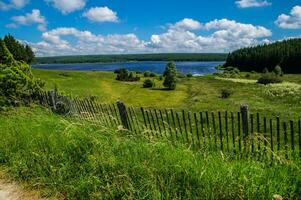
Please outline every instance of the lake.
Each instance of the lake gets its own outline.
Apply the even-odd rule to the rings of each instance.
[[[120,68],[126,68],[132,71],[140,71],[142,72],[147,71],[151,71],[159,74],[163,73],[166,66],[167,62],[163,61],[141,61],[139,62],[131,62],[109,63],[90,63],[68,64],[44,64],[32,65],[33,68],[41,69],[54,70],[66,70],[89,71],[113,71]],[[202,75],[214,73],[218,71],[215,68],[216,66],[224,64],[224,62],[205,62],[175,62],[178,71],[185,74],[190,73],[197,75]]]

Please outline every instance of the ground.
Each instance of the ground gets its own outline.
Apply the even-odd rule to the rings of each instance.
[[[0,171],[0,200],[41,200],[44,198],[41,198],[39,193],[36,191],[25,189],[26,188],[22,186],[25,184],[21,184],[18,182],[16,182],[9,180],[6,174],[7,172]]]
[[[156,80],[156,88],[152,89],[146,89],[142,88],[144,78],[139,82],[120,82],[115,80],[115,74],[108,72],[85,72],[63,71],[34,70],[35,75],[46,81],[46,89],[54,89],[56,83],[59,90],[76,96],[93,96],[97,97],[98,101],[106,103],[114,103],[118,100],[122,100],[126,105],[163,108],[172,108],[199,111],[231,111],[238,112],[241,104],[248,104],[251,112],[258,112],[270,115],[276,115],[280,114],[285,117],[298,118],[301,111],[301,104],[300,93],[295,94],[288,91],[288,95],[284,95],[281,97],[270,96],[266,94],[267,87],[256,83],[256,80],[261,74],[251,73],[246,77],[246,73],[242,73],[242,78],[236,79],[237,81],[230,79],[222,79],[212,75],[208,75],[203,77],[183,78],[179,79],[176,91],[168,91],[163,89],[161,81]],[[299,86],[301,85],[301,75],[285,75],[283,78],[285,82],[292,83]],[[221,99],[221,89],[230,89],[233,93],[231,97],[227,99]],[[286,85],[280,86],[281,89],[286,88]]]

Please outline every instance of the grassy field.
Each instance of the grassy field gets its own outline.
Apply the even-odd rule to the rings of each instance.
[[[300,117],[301,107],[301,90],[294,91],[301,86],[301,75],[285,75],[284,78],[285,83],[275,86],[274,90],[280,91],[284,90],[282,96],[276,96],[270,95],[269,91],[273,89],[267,86],[256,84],[256,79],[261,75],[257,74],[250,74],[249,78],[231,79],[221,79],[211,75],[202,77],[184,78],[179,79],[176,91],[170,91],[162,90],[162,82],[156,80],[156,88],[152,89],[143,89],[142,85],[144,78],[139,82],[122,82],[116,81],[114,73],[104,72],[91,72],[57,71],[34,70],[34,74],[38,77],[46,81],[46,89],[53,89],[56,83],[59,90],[76,96],[96,96],[100,102],[113,103],[120,99],[128,105],[150,107],[183,109],[197,111],[222,111],[226,110],[231,111],[238,111],[241,104],[249,104],[251,112],[257,112],[275,115],[280,114],[286,117],[295,118]],[[222,89],[230,89],[233,93],[231,97],[227,99],[220,98]],[[287,83],[293,91],[286,91],[288,87]],[[241,77],[245,77],[244,72]]]
[[[1,132],[0,145],[0,162],[7,170],[9,175],[14,179],[25,181],[33,188],[40,190],[42,195],[46,197],[73,199],[272,199],[274,195],[280,195],[286,199],[299,199],[301,194],[301,170],[299,161],[286,161],[282,164],[270,164],[249,159],[231,159],[219,153],[195,152],[180,146],[173,147],[167,142],[154,140],[150,142],[142,136],[134,136],[126,132],[121,132],[67,118],[60,117],[47,110],[34,106],[30,108],[15,108],[0,114],[0,128]]]

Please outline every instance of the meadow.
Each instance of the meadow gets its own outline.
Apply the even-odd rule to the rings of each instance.
[[[255,73],[241,73],[240,77],[236,78],[223,78],[213,75],[208,75],[200,77],[184,78],[178,78],[177,90],[171,91],[164,90],[162,86],[162,82],[154,78],[156,85],[154,89],[146,89],[142,87],[143,82],[146,78],[142,78],[139,82],[122,82],[115,80],[115,74],[108,72],[87,72],[65,71],[56,71],[38,70],[34,69],[33,72],[35,76],[40,78],[46,82],[46,90],[53,90],[56,86],[59,91],[76,96],[81,97],[94,96],[99,102],[106,103],[114,103],[118,100],[122,100],[127,105],[138,107],[171,108],[198,111],[239,111],[240,104],[248,104],[252,113],[258,112],[268,115],[280,115],[286,118],[296,118],[300,117],[301,107],[300,89],[301,81],[300,75],[283,75],[284,83],[268,86],[257,84],[256,81],[261,74]],[[226,99],[221,98],[221,89],[231,89],[232,95]]]
[[[54,199],[269,199],[282,197],[286,199],[299,199],[301,192],[301,172],[299,160],[270,164],[270,162],[258,161],[254,159],[243,158],[237,159],[229,157],[219,152],[195,151],[188,149],[180,144],[171,145],[168,141],[148,140],[142,135],[133,135],[129,132],[111,129],[75,119],[54,114],[49,110],[32,105],[31,107],[12,108],[6,112],[2,112],[0,116],[0,127],[2,135],[0,139],[0,161],[2,166],[13,180],[20,180],[27,183],[28,187],[39,190],[44,198],[50,197]]]

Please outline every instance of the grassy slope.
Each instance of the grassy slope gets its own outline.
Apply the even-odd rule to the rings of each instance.
[[[211,76],[180,79],[177,90],[175,91],[168,91],[160,90],[162,83],[157,80],[157,90],[143,89],[142,86],[143,79],[137,83],[133,83],[119,82],[114,79],[115,75],[113,73],[101,72],[72,72],[52,71],[34,70],[34,74],[46,81],[46,89],[53,89],[55,82],[58,86],[59,90],[79,96],[97,96],[100,101],[113,103],[120,99],[129,105],[138,106],[166,108],[167,107],[204,111],[204,110],[215,111],[221,110],[238,111],[240,104],[247,103],[250,107],[251,111],[255,112],[258,111],[262,113],[272,114],[276,114],[280,113],[285,116],[298,117],[301,110],[301,102],[292,101],[290,98],[268,98],[263,94],[264,86],[256,84],[236,83],[230,81],[218,80]],[[220,89],[227,88],[233,90],[234,94],[228,99],[220,99]],[[285,75],[284,80],[296,83],[301,84],[300,75]],[[255,79],[259,77],[256,74],[249,77]],[[59,74],[68,74],[68,78]]]
[[[79,122],[54,115],[48,111],[37,107],[31,108],[20,108],[14,109],[0,115],[0,162],[7,168],[12,177],[30,182],[33,187],[42,189],[44,195],[54,195],[61,196],[71,199],[194,199],[272,199],[273,195],[278,194],[288,199],[300,197],[301,193],[301,171],[299,162],[287,162],[281,165],[270,165],[250,160],[231,160],[218,154],[208,154],[204,152],[193,152],[181,147],[173,147],[168,144],[154,141],[150,143],[140,136],[133,137],[128,134],[93,126],[87,123]]]

